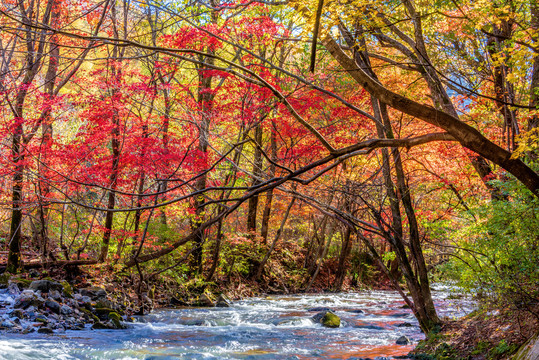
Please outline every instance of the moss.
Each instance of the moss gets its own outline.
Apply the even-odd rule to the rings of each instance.
[[[498,344],[498,345],[489,351],[489,358],[496,359],[502,356],[503,355],[512,353],[516,351],[518,347],[516,344],[508,344],[505,339],[502,339]]]
[[[96,330],[103,329],[108,329],[112,328],[110,326],[103,323],[99,321],[93,324],[92,329],[98,329]]]
[[[474,349],[471,353],[473,355],[477,355],[485,353],[488,349],[490,345],[488,342],[484,341],[479,341],[481,342],[478,342]]]
[[[114,321],[115,320],[120,321],[122,319],[120,315],[116,312],[110,312],[108,315],[109,319]]]
[[[336,328],[340,326],[340,318],[336,315],[330,312],[327,312],[322,319],[321,322],[325,327]]]
[[[0,284],[4,285],[8,285],[8,283],[12,275],[12,274],[6,272],[1,275],[0,276]]]
[[[110,312],[108,315],[108,317],[117,329],[124,329],[125,327],[121,322],[122,319],[120,315],[116,312]]]
[[[11,281],[19,286],[19,288],[28,288],[32,282],[32,280],[16,277],[17,278],[11,278]]]
[[[73,298],[73,291],[72,287],[68,282],[64,280],[62,283],[61,281],[61,283],[63,287],[63,294],[64,296],[69,298]]]
[[[116,311],[110,308],[104,307],[98,307],[100,308],[95,308],[94,312],[99,316],[107,315],[107,317],[109,313],[115,312]]]
[[[435,352],[435,356],[437,360],[458,360],[459,358],[454,348],[450,345],[445,342],[444,342],[439,345],[436,348]]]
[[[84,313],[90,318],[93,319],[94,323],[100,323],[101,320],[94,314],[92,312],[85,308],[81,307],[80,310]]]

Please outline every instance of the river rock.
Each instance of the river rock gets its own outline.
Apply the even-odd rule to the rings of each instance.
[[[88,296],[91,300],[95,301],[106,300],[107,294],[107,293],[103,288],[97,287],[87,287],[89,288],[85,288],[79,289],[79,293],[84,297],[84,296]]]
[[[355,326],[355,328],[364,329],[380,331],[386,330],[385,328],[380,326],[370,324],[368,325],[359,325]]]
[[[230,307],[231,303],[230,299],[225,295],[224,294],[220,294],[218,298],[215,306],[218,307]]]
[[[58,290],[51,290],[49,293],[48,297],[56,301],[60,301],[62,298],[62,296]]]
[[[332,310],[328,307],[311,307],[313,308],[308,308],[307,311],[312,312],[310,311],[323,312],[327,312]]]
[[[17,284],[13,282],[10,282],[7,288],[10,295],[15,297],[20,295],[21,293],[21,292]]]
[[[407,345],[411,344],[411,343],[410,339],[406,336],[401,336],[396,340],[396,344],[399,345]]]
[[[192,300],[190,304],[191,306],[200,307],[214,307],[215,305],[214,303],[207,294],[203,293],[205,294],[200,295],[197,299]]]
[[[406,322],[402,323],[401,323],[397,325],[398,328],[411,327],[412,327],[414,326],[410,323]]]
[[[25,311],[21,309],[15,309],[10,312],[9,313],[10,316],[15,317],[19,319],[23,319],[27,317],[27,315]]]
[[[55,290],[62,291],[63,287],[60,283],[48,280],[35,280],[30,284],[29,289],[35,291],[48,292],[51,290]]]
[[[60,306],[60,314],[65,315],[69,315],[73,313],[73,309],[65,304]]]
[[[47,334],[52,334],[54,333],[53,329],[52,329],[49,327],[42,327],[38,329],[38,333]]]
[[[38,307],[42,305],[44,303],[44,299],[42,297],[30,290],[26,290],[21,293],[21,295],[16,300],[14,306],[14,308],[20,308],[25,309],[29,307],[30,306],[34,306]]]
[[[340,326],[340,322],[341,322],[340,318],[334,313],[330,311],[322,311],[315,315],[311,318],[315,323],[321,323],[323,326],[331,328],[336,328]]]
[[[16,324],[11,321],[6,319],[7,320],[2,321],[2,324],[1,322],[0,327],[7,329],[10,329],[14,327],[15,325]]]
[[[59,315],[61,306],[60,305],[57,301],[50,299],[49,299],[44,303],[45,307],[49,309],[53,312]]]

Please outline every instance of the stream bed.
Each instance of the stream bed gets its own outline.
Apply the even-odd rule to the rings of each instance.
[[[0,333],[0,359],[20,360],[31,359],[205,359],[392,359],[396,356],[406,355],[424,336],[410,310],[403,307],[404,302],[395,291],[365,291],[356,293],[294,295],[253,298],[233,302],[230,308],[204,308],[162,309],[138,318],[125,330],[92,330],[66,331],[49,335],[34,333],[24,335]],[[454,300],[449,288],[442,287],[433,293],[440,317],[460,317],[473,310],[473,303],[464,299]],[[341,319],[341,326],[337,328],[326,328],[310,319],[318,312],[327,309],[334,311]],[[409,345],[397,345],[395,340],[404,335],[413,342]]]

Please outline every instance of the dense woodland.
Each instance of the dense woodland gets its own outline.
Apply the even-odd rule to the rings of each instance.
[[[24,274],[28,269],[72,265],[88,268],[95,266],[130,278],[139,293],[162,281],[172,284],[259,284],[264,291],[340,290],[385,282],[400,292],[426,333],[441,323],[431,298],[430,282],[449,279],[481,293],[486,303],[539,316],[539,6],[535,0],[342,1],[98,0],[2,0],[0,7],[0,202],[0,252],[5,271]]]

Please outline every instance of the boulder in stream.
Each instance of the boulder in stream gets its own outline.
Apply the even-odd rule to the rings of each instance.
[[[214,301],[210,298],[208,294],[204,293],[198,297],[190,302],[190,305],[196,307],[214,307],[215,305]]]
[[[411,344],[411,343],[410,339],[406,336],[402,335],[404,336],[400,336],[396,341],[396,344],[399,345],[407,345]]]
[[[330,311],[323,311],[318,313],[311,318],[314,322],[319,323],[326,327],[332,328],[336,328],[340,326],[340,322],[341,322],[340,318],[334,313]]]
[[[328,307],[311,307],[313,308],[308,308],[307,311],[326,312],[330,311],[332,310]]]
[[[231,302],[229,298],[225,295],[224,294],[220,294],[215,305],[217,307],[229,307],[231,306]]]

